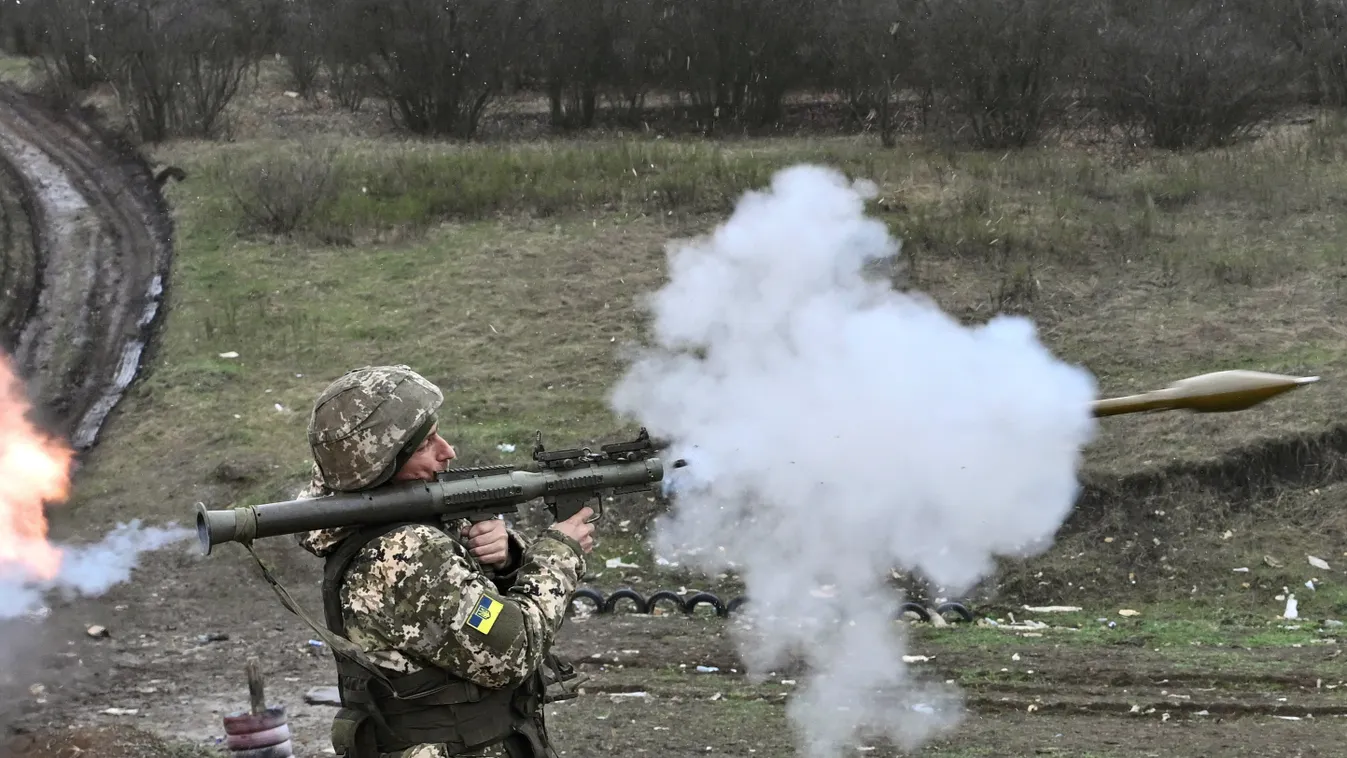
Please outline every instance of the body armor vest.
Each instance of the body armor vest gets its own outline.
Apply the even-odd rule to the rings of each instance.
[[[416,745],[443,744],[451,756],[468,753],[503,742],[511,758],[546,758],[553,755],[547,740],[543,712],[548,678],[541,669],[514,690],[487,689],[442,669],[428,668],[407,675],[383,669],[384,680],[334,651],[342,706],[332,726],[332,743],[338,755],[347,758],[382,758]],[[365,544],[407,523],[372,526],[347,538],[326,558],[322,591],[327,625],[334,634],[346,636],[339,593],[348,567]],[[549,654],[547,667],[557,682],[574,676],[570,666]],[[424,524],[444,532],[439,524]]]

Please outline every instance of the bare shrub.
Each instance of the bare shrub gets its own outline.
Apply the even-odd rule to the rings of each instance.
[[[609,90],[606,94],[611,107],[620,111],[621,117],[634,123],[644,105],[647,93],[658,84],[658,47],[662,41],[657,24],[658,0],[629,0],[616,6],[617,16],[613,24],[615,31],[610,42],[613,67],[606,75]]]
[[[904,85],[913,81],[913,24],[903,23],[898,7],[890,0],[839,0],[821,22],[822,47],[818,63],[826,72],[826,85],[844,95],[850,107],[852,118],[864,124],[874,121],[882,146],[895,146],[895,111],[897,99]]]
[[[662,85],[685,96],[696,119],[710,127],[720,121],[736,121],[755,126],[771,123],[779,117],[785,95],[808,80],[811,42],[816,38],[817,6],[813,0],[689,0],[668,6],[658,15],[662,44]]]
[[[281,33],[278,40],[278,51],[285,62],[295,91],[306,99],[312,97],[323,60],[324,36],[330,32],[330,15],[313,0],[290,0],[281,13]]]
[[[268,151],[244,161],[232,161],[223,168],[223,178],[240,218],[241,230],[246,233],[263,233],[277,235],[287,235],[313,227],[328,218],[341,193],[341,173],[336,164],[337,150],[333,147],[301,143],[276,152]]]
[[[1260,0],[1242,0],[1248,10],[1263,24],[1291,46],[1299,59],[1299,66],[1309,85],[1311,98],[1316,104],[1347,105],[1347,0],[1290,0],[1285,3],[1267,3]]]
[[[1141,4],[1117,2],[1109,9],[1096,44],[1091,76],[1099,108],[1119,125],[1140,131],[1151,145],[1166,149],[1201,148],[1225,145],[1239,138],[1278,110],[1295,71],[1288,46],[1280,43],[1255,17],[1230,6],[1198,0],[1150,0]]]
[[[106,80],[106,74],[95,57],[95,39],[100,22],[100,5],[83,0],[44,0],[39,3],[10,1],[0,4],[0,22],[8,33],[23,40],[27,51],[37,58],[35,62],[44,75],[46,88],[56,95],[68,99]]]
[[[921,76],[949,104],[957,117],[956,133],[967,133],[975,144],[987,148],[1023,147],[1035,142],[1063,97],[1069,95],[1074,72],[1089,25],[1088,11],[1076,0],[943,0],[922,3],[908,36],[916,44]]]
[[[564,128],[588,127],[593,125],[600,92],[607,82],[609,75],[619,69],[613,39],[619,32],[623,2],[619,0],[556,0],[542,9],[537,28],[539,65],[550,103],[551,124]]]
[[[95,54],[117,91],[118,98],[141,138],[152,143],[173,137],[215,138],[229,133],[224,111],[239,91],[247,72],[271,37],[263,28],[265,4],[260,0],[90,0],[100,7],[100,33],[95,37]]]
[[[355,15],[357,8],[345,0],[340,0],[334,5],[326,0],[304,0],[308,2],[323,2],[323,10],[314,12],[322,32],[319,36],[321,65],[326,77],[328,93],[338,105],[352,112],[359,111],[372,92],[370,68],[367,61],[370,49],[366,32],[352,23],[360,19]]]
[[[359,33],[348,38],[350,59],[362,61],[377,93],[388,100],[395,118],[402,127],[414,134],[473,138],[487,105],[501,92],[507,67],[518,56],[525,16],[523,0],[338,0],[335,22]]]

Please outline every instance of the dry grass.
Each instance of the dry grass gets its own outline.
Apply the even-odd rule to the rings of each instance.
[[[503,146],[470,146],[352,137],[345,126],[284,139],[246,134],[232,144],[179,143],[160,147],[153,157],[188,169],[189,179],[166,189],[177,211],[179,256],[169,290],[170,315],[149,372],[110,420],[105,443],[86,460],[73,505],[95,505],[102,517],[187,517],[197,499],[215,506],[288,497],[307,476],[304,430],[310,400],[332,378],[356,364],[410,362],[447,388],[452,421],[448,429],[465,462],[522,461],[535,429],[553,446],[610,438],[632,431],[606,409],[607,390],[622,369],[618,349],[642,329],[637,299],[662,283],[664,243],[714,226],[744,189],[764,185],[774,169],[801,160],[825,162],[879,182],[881,194],[872,208],[904,239],[912,282],[962,319],[978,322],[1001,310],[1029,314],[1054,352],[1093,370],[1105,395],[1132,393],[1205,371],[1239,367],[1327,377],[1325,382],[1242,414],[1211,416],[1172,414],[1105,419],[1086,463],[1092,477],[1206,458],[1258,438],[1325,428],[1347,393],[1332,377],[1347,364],[1340,283],[1347,271],[1338,206],[1347,195],[1347,131],[1334,116],[1281,126],[1257,142],[1190,156],[1071,145],[997,154],[954,152],[913,139],[887,152],[862,139],[782,139],[713,143],[661,139],[553,140]],[[302,141],[338,145],[342,182],[329,215],[290,236],[272,237],[249,231],[229,186],[246,186],[249,167],[283,165]],[[1069,542],[1051,560],[1086,548]]]

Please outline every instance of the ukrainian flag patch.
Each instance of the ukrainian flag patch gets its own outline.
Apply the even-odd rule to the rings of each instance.
[[[489,633],[502,608],[503,604],[484,594],[479,601],[473,612],[466,621],[467,625],[484,634]]]

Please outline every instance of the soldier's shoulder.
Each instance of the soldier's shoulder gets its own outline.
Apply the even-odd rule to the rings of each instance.
[[[426,523],[405,523],[397,526],[368,543],[367,547],[374,545],[389,548],[410,550],[425,546],[432,546],[437,547],[445,544],[454,542],[453,538],[442,528]]]
[[[419,570],[422,566],[435,567],[461,554],[461,547],[451,536],[433,526],[422,524],[403,524],[371,539],[363,545],[354,557],[347,572],[354,573],[376,572],[386,577],[393,575],[404,575]]]

